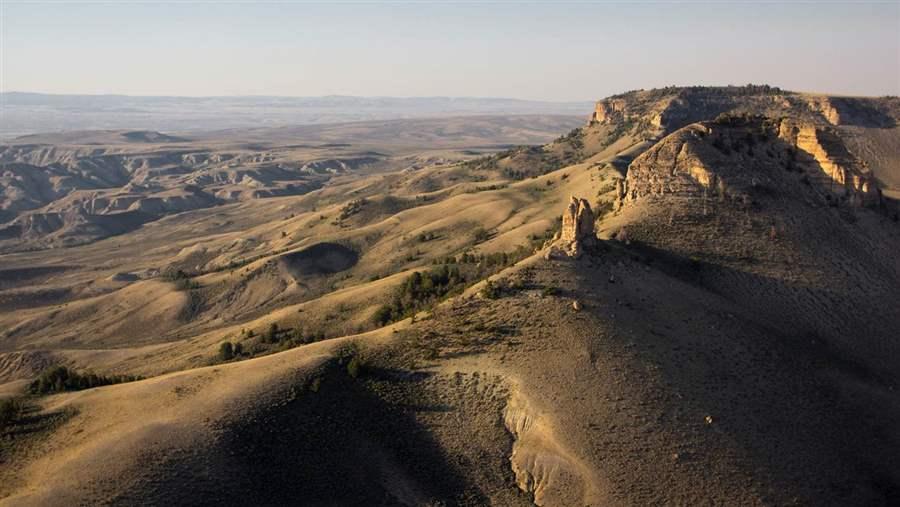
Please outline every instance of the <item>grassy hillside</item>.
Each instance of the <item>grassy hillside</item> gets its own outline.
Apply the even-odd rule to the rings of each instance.
[[[591,121],[543,145],[498,149],[479,157],[455,145],[455,157],[438,160],[406,147],[390,156],[414,162],[338,173],[310,192],[240,201],[168,215],[127,233],[68,248],[4,254],[0,280],[0,392],[15,397],[2,428],[4,451],[15,459],[0,464],[0,505],[173,504],[561,505],[733,504],[748,505],[889,505],[900,499],[900,405],[896,401],[900,281],[900,227],[890,181],[900,170],[890,155],[898,117],[896,100],[814,96],[761,87],[643,89],[602,100]],[[587,199],[595,216],[596,238],[585,241],[578,259],[556,254],[563,212],[572,195]],[[26,395],[30,382],[52,366],[129,382],[99,387],[64,382],[49,395]]]

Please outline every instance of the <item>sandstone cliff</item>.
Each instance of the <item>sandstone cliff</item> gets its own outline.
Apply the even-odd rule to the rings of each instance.
[[[833,131],[809,124],[796,125],[793,121],[782,121],[778,135],[810,156],[821,171],[812,171],[813,178],[831,193],[848,200],[855,205],[870,205],[879,204],[881,197],[875,178],[859,159],[852,155],[839,137]]]
[[[638,199],[663,196],[737,202],[745,206],[753,203],[760,192],[783,192],[788,198],[801,199],[805,195],[804,186],[813,189],[819,200],[835,205],[870,206],[879,204],[881,198],[875,178],[845,147],[838,136],[816,125],[792,120],[774,120],[756,116],[729,116],[716,121],[695,123],[676,131],[638,157],[628,168],[627,177],[618,187],[616,209]]]
[[[795,93],[764,85],[720,87],[670,87],[659,89],[633,91],[607,98],[597,102],[591,120],[591,124],[637,123],[648,129],[659,129],[665,132],[671,132],[691,123],[713,119],[722,114],[756,114],[774,118],[788,117],[820,125],[877,127],[884,128],[896,126],[900,115],[900,99],[893,97],[874,98],[854,97],[836,97]]]

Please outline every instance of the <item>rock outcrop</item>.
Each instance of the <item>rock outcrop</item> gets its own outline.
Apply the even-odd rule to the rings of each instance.
[[[813,173],[815,180],[820,186],[839,198],[845,198],[851,205],[862,206],[877,205],[882,198],[874,177],[871,172],[855,157],[849,151],[838,136],[830,130],[809,124],[797,125],[789,121],[783,121],[780,126],[779,136],[809,155],[822,171]]]
[[[831,126],[854,126],[888,128],[896,127],[897,122],[898,105],[900,107],[900,100],[894,97],[873,98],[853,97],[805,96],[807,106],[813,111],[819,113]]]
[[[874,176],[846,147],[838,136],[827,127],[796,120],[778,120],[757,116],[723,116],[715,121],[694,123],[671,134],[634,160],[628,169],[626,179],[616,187],[615,210],[639,199],[663,197],[696,200],[711,204],[729,201],[744,206],[757,201],[761,195],[775,192],[799,199],[811,187],[821,201],[834,205],[873,206],[881,203],[881,194]]]
[[[626,119],[627,111],[627,103],[625,99],[605,99],[597,102],[595,106],[595,110],[590,121],[602,124],[607,124],[612,123]]]
[[[736,164],[727,162],[727,157],[706,145],[705,139],[712,131],[702,124],[694,124],[677,131],[641,155],[629,166],[626,179],[617,185],[615,210],[639,199],[667,196],[671,198],[723,198],[726,194],[724,176],[732,183],[749,184],[749,173]],[[712,167],[719,168],[715,172]]]
[[[812,110],[819,112],[826,121],[832,125],[841,125],[841,114],[833,104],[830,97],[824,96],[811,96],[806,98],[806,102]]]
[[[584,253],[585,249],[593,247],[596,242],[594,226],[595,217],[589,202],[585,199],[577,198],[573,195],[562,217],[562,227],[559,237],[555,239],[548,252],[547,257],[564,256],[578,258]]]
[[[569,204],[563,215],[562,220],[561,240],[565,242],[576,242],[594,236],[594,216],[589,203],[586,199],[580,199],[572,196]]]

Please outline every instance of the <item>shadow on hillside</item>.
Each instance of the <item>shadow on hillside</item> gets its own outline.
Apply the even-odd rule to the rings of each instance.
[[[853,300],[854,294],[817,288],[702,261],[634,241],[628,247],[611,244],[611,250],[648,263],[652,268],[695,288],[661,289],[655,298],[691,298],[692,315],[674,314],[663,304],[640,305],[641,319],[617,319],[615,335],[627,341],[637,339],[640,362],[658,367],[671,393],[677,394],[679,410],[690,413],[698,420],[707,412],[722,420],[698,435],[706,441],[706,452],[721,442],[733,442],[746,452],[741,466],[763,483],[776,484],[795,495],[800,503],[846,505],[850,504],[893,505],[900,501],[900,436],[894,426],[900,419],[900,404],[893,393],[897,376],[884,368],[884,364],[896,364],[898,345],[891,334],[900,324],[893,315],[881,315],[885,322],[872,324],[870,314],[859,310],[878,294]],[[623,282],[627,299],[637,301],[646,296],[646,290]],[[713,455],[698,454],[698,461],[721,459]],[[582,290],[589,291],[590,277]]]
[[[869,101],[851,97],[835,97],[831,99],[833,105],[838,111],[841,117],[841,125],[874,128],[892,128],[897,126],[895,119],[885,112],[873,106]]]
[[[362,379],[353,379],[339,366],[332,364],[319,380],[307,382],[294,399],[254,413],[235,425],[225,428],[222,436],[208,454],[196,455],[164,467],[164,481],[185,482],[160,491],[152,488],[133,490],[117,501],[124,503],[181,504],[165,495],[174,491],[192,491],[189,505],[295,505],[318,506],[348,505],[383,506],[403,504],[423,505],[441,499],[441,505],[455,505],[455,499],[465,492],[469,499],[473,493],[454,463],[449,462],[446,453],[416,419],[416,413],[454,411],[452,406],[423,404],[405,398],[389,403],[369,390]],[[367,371],[368,377],[384,375],[387,384],[402,391],[394,382],[407,383],[423,380],[393,371]]]

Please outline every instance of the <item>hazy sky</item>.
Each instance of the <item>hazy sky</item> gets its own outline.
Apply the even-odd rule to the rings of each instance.
[[[900,94],[900,2],[782,3],[587,2],[521,3],[502,2],[426,3],[177,2],[153,3],[21,2],[2,0],[2,90],[62,93],[157,95],[289,95],[486,96],[557,100],[591,100],[630,89],[669,85],[768,83],[790,89],[866,95]]]

